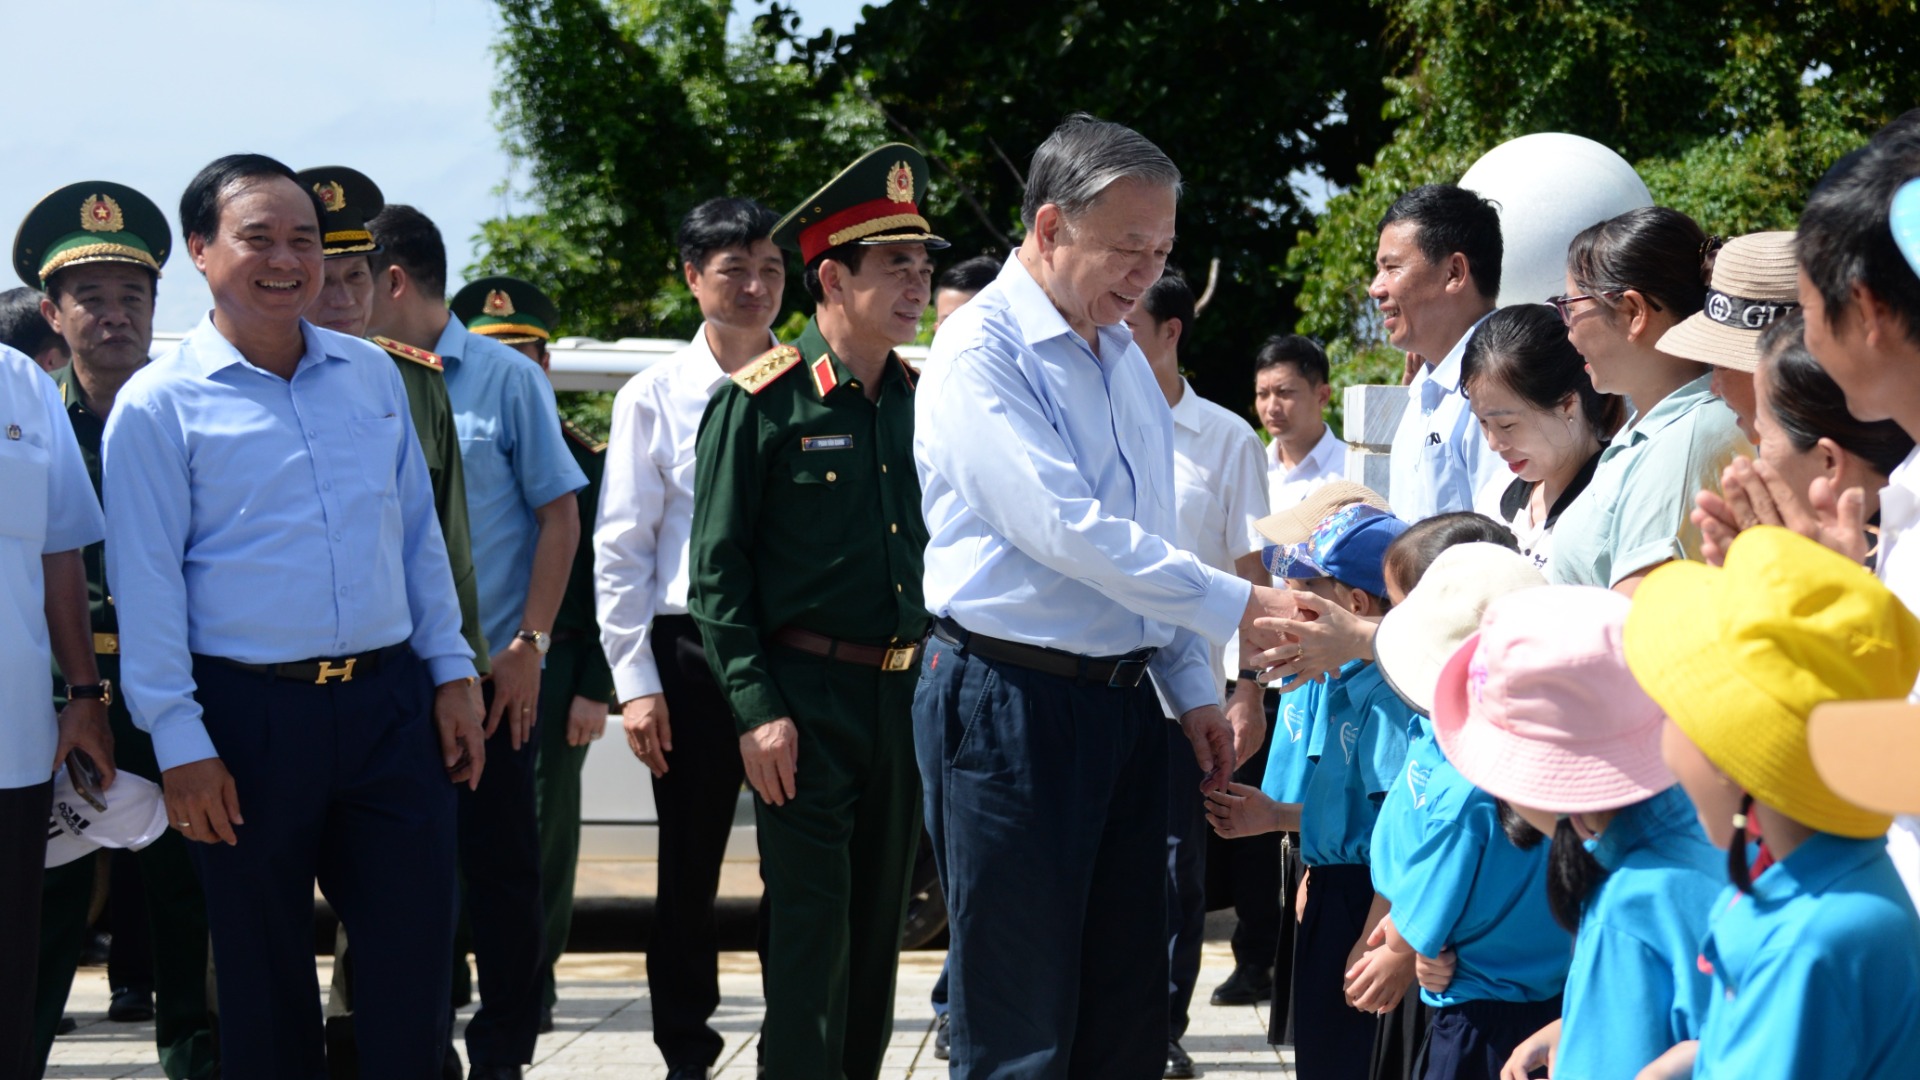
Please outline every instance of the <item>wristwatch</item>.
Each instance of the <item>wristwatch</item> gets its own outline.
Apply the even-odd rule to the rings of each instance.
[[[80,700],[99,700],[103,706],[110,706],[113,700],[111,680],[103,679],[97,683],[87,684],[66,684],[66,696],[69,701]]]
[[[543,656],[547,654],[551,645],[551,636],[544,631],[522,629],[517,632],[515,636],[517,640],[525,641],[532,645],[536,652]]]

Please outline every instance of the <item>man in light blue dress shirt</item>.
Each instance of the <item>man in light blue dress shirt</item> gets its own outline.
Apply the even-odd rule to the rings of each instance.
[[[535,786],[538,741],[534,737],[541,669],[576,552],[580,526],[576,492],[588,482],[564,442],[552,386],[538,365],[513,347],[467,330],[445,306],[446,255],[439,229],[414,207],[391,203],[367,225],[381,249],[371,257],[377,282],[369,331],[440,355],[460,442],[482,629],[494,653],[485,689],[489,768],[486,782],[459,800],[460,858],[482,1005],[464,1035],[474,1078],[517,1078],[532,1059],[544,1004],[545,949]]]
[[[1224,786],[1236,760],[1208,651],[1254,615],[1278,607],[1280,597],[1175,548],[1172,414],[1123,319],[1163,271],[1172,243],[1180,174],[1159,148],[1127,128],[1081,115],[1069,119],[1035,153],[1022,212],[1028,236],[994,282],[947,320],[936,338],[916,402],[915,454],[931,541],[926,551],[925,600],[935,620],[913,713],[930,829],[953,917],[950,962],[953,1076],[1155,1076],[1166,1063],[1168,962],[1165,933],[1166,721],[1145,675],[1150,673],[1180,719],[1210,789]]]
[[[1441,513],[1472,510],[1477,493],[1505,466],[1488,448],[1460,387],[1460,366],[1467,342],[1482,320],[1495,309],[1504,248],[1497,209],[1477,193],[1449,184],[1428,184],[1399,196],[1379,225],[1375,276],[1369,286],[1391,345],[1422,361],[1409,382],[1409,398],[1392,443],[1388,499],[1398,516],[1410,523]]]
[[[454,912],[454,783],[477,783],[484,760],[473,667],[426,473],[398,372],[376,346],[311,326],[300,317],[322,285],[320,207],[284,164],[255,154],[215,160],[185,190],[180,213],[188,251],[215,298],[213,311],[179,346],[135,375],[120,393],[104,434],[108,572],[120,617],[122,675],[135,722],[152,736],[171,820],[195,845],[218,968],[223,1066],[228,1075],[318,1078],[326,1075],[311,945],[314,879],[367,954],[355,974],[364,1076],[423,1076],[438,1068],[449,1019],[445,982]]]

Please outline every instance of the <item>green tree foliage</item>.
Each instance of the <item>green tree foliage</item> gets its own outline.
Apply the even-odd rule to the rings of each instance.
[[[1576,133],[1610,146],[1636,167],[1658,202],[1684,210],[1720,236],[1793,226],[1808,191],[1832,161],[1920,99],[1920,6],[1909,0],[1520,0],[1376,0],[1403,55],[1385,110],[1401,124],[1352,188],[1331,200],[1314,230],[1302,234],[1287,261],[1287,273],[1299,283],[1303,329],[1329,339],[1341,382],[1378,381],[1399,370],[1399,356],[1385,347],[1366,294],[1378,220],[1398,193],[1420,183],[1457,179],[1480,154],[1511,138],[1544,130]]]

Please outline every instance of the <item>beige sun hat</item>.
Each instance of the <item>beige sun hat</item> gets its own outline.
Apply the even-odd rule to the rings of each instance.
[[[1255,528],[1270,543],[1284,547],[1306,542],[1319,522],[1335,510],[1354,503],[1362,503],[1380,510],[1392,512],[1385,498],[1363,485],[1345,480],[1333,480],[1316,488],[1294,507],[1270,515],[1256,521]]]
[[[1795,233],[1789,230],[1748,234],[1728,241],[1716,256],[1704,308],[1668,330],[1655,345],[1660,352],[1690,360],[1749,373],[1758,369],[1758,339],[1767,325],[1798,308],[1797,269],[1794,252]]]
[[[1375,630],[1374,649],[1377,666],[1396,693],[1424,713],[1431,716],[1436,688],[1442,669],[1465,641],[1479,631],[1484,611],[1494,599],[1518,590],[1547,586],[1547,580],[1529,558],[1497,544],[1470,541],[1441,551],[1402,603],[1393,607]]]
[[[1887,814],[1920,814],[1920,708],[1903,700],[1830,702],[1815,707],[1809,719],[1808,740],[1813,763],[1821,778],[1842,798],[1861,807]]]

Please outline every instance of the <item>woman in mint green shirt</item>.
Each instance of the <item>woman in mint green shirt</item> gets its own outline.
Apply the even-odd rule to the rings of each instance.
[[[1602,453],[1587,490],[1564,511],[1556,527],[1549,575],[1554,582],[1612,587],[1629,595],[1648,571],[1670,560],[1700,557],[1700,532],[1688,517],[1698,490],[1718,490],[1721,471],[1734,456],[1753,453],[1731,410],[1711,392],[1708,366],[1660,352],[1654,345],[1668,329],[1703,308],[1714,243],[1692,219],[1673,209],[1647,206],[1597,224],[1576,235],[1568,251],[1567,294],[1550,300],[1567,325],[1569,338],[1585,359],[1595,390],[1628,396],[1635,412]]]

